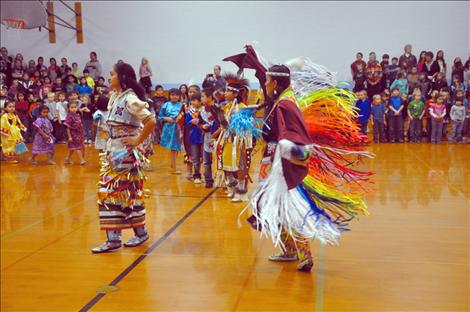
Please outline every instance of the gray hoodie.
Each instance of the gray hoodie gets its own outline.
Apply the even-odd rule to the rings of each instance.
[[[86,69],[88,70],[91,77],[96,81],[102,74],[102,67],[99,61],[98,60],[94,61],[91,61],[91,60],[87,62],[85,68]]]
[[[466,111],[465,106],[462,105],[460,106],[453,105],[451,108],[450,115],[452,121],[459,122],[463,122],[465,119]]]

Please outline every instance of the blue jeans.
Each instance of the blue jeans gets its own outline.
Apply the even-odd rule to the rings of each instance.
[[[409,129],[410,137],[410,141],[413,142],[420,142],[421,140],[422,120],[417,117],[410,121]]]
[[[83,119],[84,135],[84,139],[87,140],[92,140],[93,138],[92,134],[93,120],[89,120]]]
[[[213,184],[214,181],[212,175],[212,153],[211,153],[204,151],[203,152],[203,157],[204,171],[205,183],[208,184]]]
[[[390,140],[395,142],[398,141],[403,140],[403,135],[404,137],[403,130],[403,118],[401,114],[397,116],[393,115],[392,114],[389,118],[389,132]]]
[[[190,144],[191,152],[192,163],[194,168],[194,172],[193,177],[195,179],[201,179],[200,168],[202,153],[202,144]]]
[[[431,143],[440,143],[442,139],[443,127],[443,119],[439,120],[433,118],[432,121],[432,128],[431,139]]]
[[[451,133],[449,137],[449,141],[454,141],[461,142],[462,138],[462,133],[464,121],[452,121],[452,124]]]

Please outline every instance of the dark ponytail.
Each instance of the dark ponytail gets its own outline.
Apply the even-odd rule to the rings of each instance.
[[[145,90],[137,81],[136,75],[134,70],[130,64],[124,63],[118,63],[114,65],[114,69],[117,74],[122,90],[132,89],[140,100],[146,101],[146,95]]]

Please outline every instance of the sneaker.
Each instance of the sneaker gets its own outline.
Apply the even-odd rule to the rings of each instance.
[[[202,183],[201,179],[197,178],[195,179],[194,180],[194,184],[201,184]]]
[[[248,195],[246,194],[241,194],[237,193],[233,196],[232,201],[233,202],[237,202],[235,203],[242,202],[247,202],[248,200]]]
[[[297,268],[299,271],[306,272],[310,272],[313,266],[314,265],[313,260],[310,256],[309,258],[307,258],[298,264]]]
[[[278,262],[291,262],[296,261],[298,260],[298,256],[295,254],[289,255],[282,252],[280,254],[274,255],[269,256],[268,259],[269,261]]]
[[[96,247],[91,250],[93,254],[94,253],[103,253],[108,252],[113,250],[118,249],[121,247],[121,241],[112,242],[108,241],[105,242],[99,246]]]
[[[53,160],[50,160],[46,162],[48,163],[46,164],[50,165],[54,165],[57,163]]]

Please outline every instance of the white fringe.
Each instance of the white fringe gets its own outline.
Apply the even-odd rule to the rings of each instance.
[[[323,66],[315,63],[307,57],[299,57],[294,59],[293,59],[286,62],[291,71],[291,84],[297,96],[301,97],[309,94],[319,89],[334,87],[337,85],[336,74]]]
[[[261,225],[261,234],[272,239],[275,246],[283,246],[281,235],[282,230],[286,230],[292,237],[300,237],[302,239],[309,239],[316,238],[323,244],[327,244],[336,245],[340,236],[340,232],[337,225],[333,223],[324,216],[311,214],[310,204],[301,194],[297,189],[288,190],[283,173],[281,158],[280,144],[276,148],[272,170],[268,178],[259,184],[252,197],[251,204],[253,214]]]

